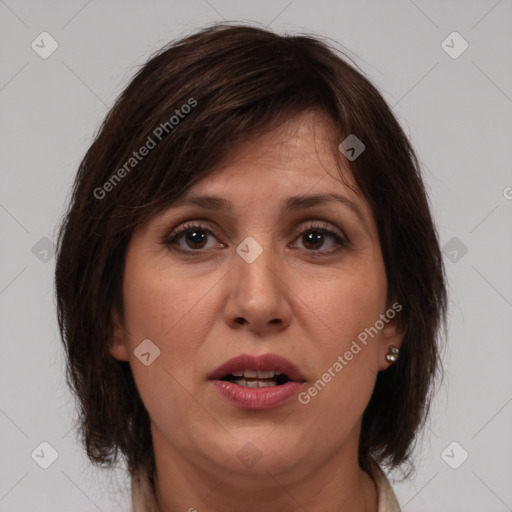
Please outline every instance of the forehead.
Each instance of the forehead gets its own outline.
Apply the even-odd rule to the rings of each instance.
[[[345,158],[337,149],[337,138],[332,125],[324,116],[316,112],[306,111],[275,127],[236,145],[212,171],[191,189],[196,193],[216,193],[236,183],[244,183],[249,187],[263,192],[271,186],[286,193],[286,188],[304,193],[314,187],[321,187],[324,192],[336,189],[352,196],[358,195],[352,173]]]
[[[268,214],[276,215],[280,218],[288,214],[315,207],[348,208],[359,220],[367,232],[375,231],[375,221],[370,206],[357,188],[347,161],[337,148],[337,141],[333,128],[322,116],[315,113],[305,113],[238,145],[206,176],[170,205],[168,213],[183,207],[198,207],[204,210],[215,211],[240,218],[250,216]]]

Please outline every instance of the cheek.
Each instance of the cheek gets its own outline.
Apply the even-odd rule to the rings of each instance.
[[[354,262],[347,261],[345,268],[339,268],[327,274],[325,272],[314,275],[305,276],[296,282],[294,292],[300,299],[302,312],[310,319],[305,324],[312,339],[316,340],[315,345],[321,348],[330,358],[334,352],[339,353],[349,348],[352,340],[356,339],[359,334],[376,322],[385,310],[387,285],[384,266],[377,253],[374,255],[370,254],[364,258],[354,258]],[[324,365],[329,361],[324,360]]]
[[[208,312],[212,313],[211,303],[212,298],[208,292],[215,286],[215,280],[206,276],[198,277],[185,276],[172,270],[166,265],[157,266],[154,262],[146,265],[142,262],[131,265],[127,262],[123,292],[125,307],[125,315],[130,336],[130,342],[136,342],[140,337],[153,339],[161,349],[168,348],[170,344],[179,346],[179,342],[185,337],[187,338],[185,345],[195,347],[194,338],[201,339],[200,333],[208,324]]]
[[[130,349],[130,363],[136,384],[143,402],[151,417],[154,424],[163,432],[170,425],[186,428],[186,418],[192,415],[203,417],[205,413],[191,397],[194,391],[190,384],[194,381],[198,357],[201,347],[215,319],[215,285],[219,280],[207,276],[185,277],[176,272],[171,272],[167,265],[156,266],[155,262],[145,265],[135,258],[127,261],[124,286],[124,300],[126,324],[129,337],[127,341]],[[143,365],[133,353],[143,339],[150,339],[158,348],[161,354],[148,366]]]
[[[333,429],[341,436],[351,431],[363,413],[371,396],[379,367],[379,335],[367,336],[368,329],[374,327],[381,314],[385,311],[386,291],[386,283],[383,265],[379,265],[378,260],[356,272],[338,273],[335,278],[321,281],[305,302],[306,310],[311,309],[310,317],[316,319],[308,324],[311,326],[310,338],[316,342],[309,347],[311,359],[317,371],[314,380],[310,382],[302,401],[305,407],[311,407],[311,417],[321,418],[316,427],[330,435],[318,438],[327,439],[333,436]],[[306,289],[302,289],[302,296],[307,297]]]
[[[316,367],[322,374],[332,368],[335,362],[342,358],[343,369],[338,371],[331,369],[336,375],[329,387],[341,389],[338,395],[352,401],[349,389],[356,389],[368,382],[371,387],[378,369],[379,341],[379,334],[375,334],[374,326],[380,315],[384,310],[385,296],[379,288],[367,287],[361,283],[345,280],[337,285],[332,284],[325,290],[321,301],[311,305],[315,314],[310,317],[319,319],[310,322],[310,338],[316,342],[307,349],[313,352]]]
[[[160,354],[151,367],[161,368],[166,381],[159,384],[165,388],[169,386],[170,375],[185,386],[195,377],[198,354],[215,321],[218,308],[215,286],[218,282],[218,276],[206,275],[186,275],[170,268],[167,262],[153,261],[145,265],[141,258],[127,259],[123,292],[124,298],[126,325],[129,337],[127,341],[131,352],[131,363],[135,379],[141,387],[150,386],[157,390],[156,376],[137,360],[133,355],[138,345],[145,339],[149,339],[158,347]]]

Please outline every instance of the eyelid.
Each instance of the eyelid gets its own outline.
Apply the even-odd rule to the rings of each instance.
[[[296,228],[293,229],[300,234],[309,229],[312,230],[317,228],[320,232],[325,231],[336,235],[348,241],[348,237],[345,235],[344,231],[323,220],[311,220],[301,224]]]
[[[332,225],[322,220],[310,220],[306,225],[302,224],[298,227],[294,229],[299,235],[309,231],[315,231],[335,239],[337,244],[336,248],[329,250],[316,250],[305,251],[311,253],[325,256],[329,256],[339,251],[340,250],[352,248],[352,243],[349,238],[345,235],[344,231],[336,227],[332,227]],[[315,224],[320,222],[323,224]]]
[[[317,220],[311,219],[311,220],[303,222],[293,230],[299,235],[309,231],[315,231],[332,238],[336,241],[338,247],[328,250],[315,250],[299,249],[304,252],[324,256],[329,256],[340,250],[350,248],[352,245],[349,239],[342,230],[323,220]],[[175,242],[185,233],[190,230],[195,229],[202,230],[213,235],[218,239],[217,229],[208,221],[198,219],[186,222],[173,229],[168,233],[161,237],[160,243],[169,249],[171,247],[179,252],[187,254],[202,254],[206,252],[200,249],[196,250],[179,248]],[[296,242],[297,236],[294,240]]]
[[[177,227],[167,232],[161,237],[160,242],[164,245],[168,245],[179,236],[191,229],[199,228],[212,234],[218,237],[218,230],[210,222],[198,219],[191,221],[185,222],[181,224]]]

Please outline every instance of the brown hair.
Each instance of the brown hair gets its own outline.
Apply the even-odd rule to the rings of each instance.
[[[327,43],[309,35],[285,36],[250,26],[224,24],[210,26],[159,51],[138,72],[112,107],[79,167],[70,204],[59,234],[56,279],[58,319],[67,357],[67,380],[78,401],[82,439],[89,457],[94,463],[113,464],[122,453],[131,472],[145,464],[154,469],[149,417],[139,395],[128,363],[117,360],[107,350],[112,332],[111,313],[115,307],[123,319],[122,284],[126,248],[135,226],[165,209],[197,181],[205,177],[236,143],[306,110],[318,110],[330,123],[338,143],[352,133],[365,144],[365,151],[349,164],[359,191],[368,200],[376,220],[388,281],[388,299],[404,305],[399,319],[406,332],[398,362],[377,376],[375,389],[363,417],[358,463],[367,470],[373,459],[394,468],[408,459],[416,436],[427,415],[434,382],[440,368],[438,340],[446,316],[446,292],[442,257],[418,163],[408,140],[385,101],[369,81]],[[342,159],[336,146],[332,150]]]

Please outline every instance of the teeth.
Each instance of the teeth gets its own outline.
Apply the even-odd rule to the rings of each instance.
[[[233,380],[232,383],[236,384],[243,387],[253,388],[262,387],[267,387],[276,386],[277,384],[278,383],[272,380],[265,381],[259,380],[251,380],[241,379],[239,380]]]
[[[273,378],[273,377],[278,374],[275,371],[272,370],[268,371],[257,371],[257,377],[260,378]]]
[[[258,381],[258,387],[267,387],[276,386],[277,384],[277,382],[273,381],[260,381],[262,380]]]
[[[230,373],[236,377],[242,377],[254,379],[255,378],[272,378],[279,374],[273,370],[265,371],[254,370],[244,369],[246,370],[241,370]]]

